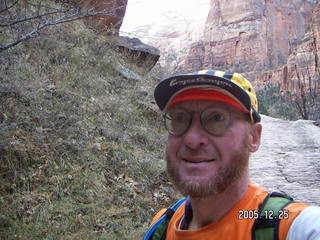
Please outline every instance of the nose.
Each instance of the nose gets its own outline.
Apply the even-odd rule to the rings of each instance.
[[[191,124],[189,128],[185,134],[184,133],[183,140],[184,144],[190,149],[195,150],[202,146],[205,146],[208,142],[208,134],[204,128],[202,126],[200,121],[200,117],[195,114],[193,117]]]

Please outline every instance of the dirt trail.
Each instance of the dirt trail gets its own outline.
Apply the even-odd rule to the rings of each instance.
[[[250,164],[250,174],[253,182],[272,191],[284,192],[290,195],[297,201],[303,201],[312,204],[320,205],[320,127],[317,127],[308,121],[289,121],[262,116],[263,131],[262,144],[258,152],[254,153],[251,157]]]

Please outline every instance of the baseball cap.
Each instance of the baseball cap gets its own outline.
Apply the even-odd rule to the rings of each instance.
[[[179,102],[198,99],[199,100],[214,100],[228,103],[240,109],[240,110],[249,114],[253,122],[260,122],[261,118],[258,112],[258,103],[255,91],[250,82],[239,73],[210,70],[203,70],[197,72],[185,74],[174,75],[164,79],[156,86],[154,94],[155,100],[161,111],[166,112],[168,108]]]

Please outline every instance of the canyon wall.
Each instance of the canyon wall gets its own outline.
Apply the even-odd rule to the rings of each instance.
[[[319,63],[320,49],[320,3],[313,11],[312,17],[308,28],[304,36],[300,41],[298,45],[293,48],[293,50],[289,56],[286,64],[283,65],[272,71],[268,71],[260,75],[262,82],[268,83],[272,79],[273,79],[281,84],[281,91],[296,91],[302,87],[311,88],[316,88],[319,90],[320,86],[319,82],[320,76],[320,67]]]
[[[313,10],[308,26],[304,35],[301,39],[298,39],[296,44],[292,48],[288,56],[285,64],[280,64],[274,68],[268,69],[263,69],[260,71],[254,69],[252,70],[248,69],[244,73],[249,79],[253,79],[258,89],[264,88],[266,85],[275,84],[280,84],[280,89],[281,93],[288,92],[295,93],[298,91],[308,91],[311,89],[320,92],[320,85],[319,81],[320,77],[320,67],[319,63],[320,49],[320,5],[317,5]]]
[[[200,62],[204,66],[225,66],[238,65],[245,71],[254,67],[254,69],[272,68],[285,63],[288,56],[296,42],[302,38],[310,20],[312,8],[312,4],[304,0],[291,1],[271,0],[232,0],[228,1],[218,0],[212,0],[208,17],[206,21],[203,40],[194,44],[191,48],[187,56],[186,67],[193,68],[197,68]]]
[[[313,69],[315,73],[318,66],[315,62],[318,56],[316,44],[317,40],[317,33],[319,26],[316,22],[317,11],[313,8],[318,5],[313,1],[299,0],[292,1],[286,0],[234,0],[228,1],[216,0],[212,0],[205,27],[202,41],[195,42],[191,45],[185,57],[185,62],[181,65],[179,70],[192,71],[203,68],[215,68],[226,69],[243,73],[256,82],[255,85],[260,87],[271,82],[278,83],[282,83],[284,89],[292,89],[294,86],[293,76],[296,69],[300,69],[300,64],[308,65],[309,70]]]
[[[134,29],[126,29],[148,43],[159,48],[161,52],[160,63],[168,73],[189,72],[196,71],[200,69],[220,69],[240,72],[252,80],[258,89],[270,84],[281,83],[281,89],[287,91],[295,90],[302,77],[316,79],[319,73],[318,57],[319,53],[319,1],[311,0],[200,0],[198,6],[193,8],[197,15],[189,16],[182,11],[170,11],[158,17],[155,16],[153,21],[139,26]]]

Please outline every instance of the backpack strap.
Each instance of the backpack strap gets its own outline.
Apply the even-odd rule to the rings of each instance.
[[[283,210],[287,205],[293,202],[292,198],[286,195],[281,193],[273,192],[266,197],[264,201],[259,207],[258,214],[259,212],[259,217],[255,221],[252,230],[252,240],[268,240],[272,239],[277,240],[279,239],[279,224],[281,219],[288,218],[288,213]]]
[[[180,205],[181,205],[189,198],[182,198],[173,205],[167,209],[163,215],[149,228],[143,239],[144,240],[164,240],[166,237],[166,232],[169,222],[173,215]]]

